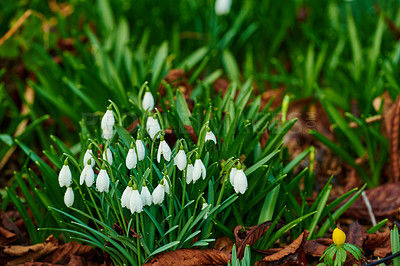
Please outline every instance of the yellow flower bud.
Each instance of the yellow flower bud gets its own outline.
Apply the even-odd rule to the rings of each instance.
[[[338,228],[335,228],[332,235],[332,239],[335,244],[336,245],[338,246],[343,245],[346,239],[346,236],[344,232]]]

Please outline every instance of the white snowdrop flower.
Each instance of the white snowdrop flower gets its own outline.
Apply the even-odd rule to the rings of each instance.
[[[108,192],[109,190],[110,181],[109,176],[105,168],[104,162],[103,164],[97,178],[96,183],[96,189],[100,192]]]
[[[111,138],[113,134],[113,128],[115,121],[114,117],[113,112],[111,109],[111,104],[108,108],[108,109],[104,115],[101,122],[102,133],[103,138],[107,139],[107,140]]]
[[[208,207],[208,206],[207,202],[203,201],[202,207],[201,210],[203,210]],[[209,213],[209,209],[205,214],[203,218],[203,219],[207,219]]]
[[[111,166],[113,162],[113,158],[112,153],[110,149],[111,148],[107,148],[104,152],[103,150],[103,156],[102,156],[104,160],[106,160]]]
[[[202,161],[198,157],[195,162],[192,174],[193,178],[193,183],[195,183],[200,177],[201,176],[203,180],[205,179],[206,175],[206,170],[204,165]]]
[[[70,187],[68,187],[65,193],[64,198],[64,202],[67,207],[71,207],[73,205],[74,201],[74,196],[73,189]]]
[[[193,181],[193,170],[194,168],[193,163],[192,165],[190,161],[187,167],[186,176],[186,183],[189,184]]]
[[[236,193],[239,193],[244,194],[247,189],[248,185],[246,176],[244,173],[243,169],[238,169],[235,175],[234,180],[234,184],[233,186]]]
[[[136,148],[138,160],[141,161],[144,159],[145,155],[145,147],[142,140],[141,139],[137,139],[136,142]]]
[[[135,149],[133,147],[133,142],[131,146],[131,147],[128,152],[126,159],[126,166],[129,170],[133,168],[136,168],[137,162],[137,157]]]
[[[140,195],[138,190],[137,189],[137,185],[135,190],[134,188],[130,197],[130,204],[129,206],[131,213],[141,213],[143,210],[143,204],[142,199]]]
[[[233,168],[232,168],[229,176],[231,185],[234,186],[234,182],[235,176],[237,172],[237,168],[235,167]]]
[[[88,146],[90,147],[86,150],[83,161],[85,167],[89,162],[90,159],[90,165],[93,167],[95,163],[95,161],[92,154],[93,154],[91,147],[91,145]]]
[[[155,103],[154,99],[150,91],[147,89],[144,95],[142,103],[142,106],[145,111],[152,111],[154,107]]]
[[[185,152],[183,149],[183,148],[182,144],[177,154],[174,159],[174,165],[176,165],[179,170],[182,171],[186,168],[187,162],[187,160]]]
[[[171,154],[172,154],[171,150],[169,146],[164,139],[164,138],[162,135],[159,147],[157,153],[157,162],[160,163],[161,157],[162,154],[164,158],[164,159],[169,162],[171,158]]]
[[[83,185],[84,181],[88,187],[91,187],[93,185],[94,181],[94,172],[92,166],[89,164],[87,164],[82,171],[81,175],[80,176],[80,185]]]
[[[210,140],[214,142],[216,145],[217,143],[217,141],[215,136],[213,132],[209,130],[208,130],[205,137],[205,142],[206,142]]]
[[[164,196],[165,192],[164,185],[160,184],[159,184],[154,190],[152,194],[152,200],[154,205],[160,205],[162,204],[164,200]]]
[[[231,0],[216,0],[215,5],[215,13],[219,16],[225,15],[229,14],[231,6]]]
[[[165,174],[163,178],[163,183],[164,189],[166,194],[170,194],[171,192],[170,184],[170,180],[168,176],[168,175]]]
[[[143,202],[143,206],[151,206],[152,202],[152,197],[150,192],[148,188],[145,185],[142,187],[141,196]]]
[[[133,191],[133,189],[129,184],[124,191],[121,197],[121,206],[126,208],[130,208],[130,198]]]
[[[149,116],[147,120],[146,127],[147,131],[151,138],[152,139],[154,139],[155,135],[160,131],[161,131],[161,129],[157,119],[155,115],[153,116],[155,117]]]
[[[64,164],[59,173],[58,179],[59,177],[59,183],[60,187],[67,186],[65,187],[69,187],[71,185],[72,181],[72,175],[70,169],[68,165],[68,163],[67,158],[64,162]]]

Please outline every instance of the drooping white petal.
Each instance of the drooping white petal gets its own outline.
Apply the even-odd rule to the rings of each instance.
[[[161,140],[160,143],[159,148],[157,154],[157,159],[158,163],[160,163],[161,157],[162,154],[164,158],[164,159],[169,162],[171,158],[171,154],[172,154],[171,150],[169,146],[166,142],[165,140]]]
[[[64,202],[67,207],[71,207],[73,205],[74,201],[74,196],[73,189],[70,187],[68,187],[65,193],[64,198]]]
[[[93,154],[92,150],[91,149],[87,149],[85,153],[83,161],[85,167],[87,165],[89,160],[90,160],[90,165],[93,167],[95,163],[95,161],[92,154]]]
[[[203,163],[201,162],[203,161],[200,161],[201,163],[200,167],[201,165],[201,175],[203,180],[205,180],[206,176],[206,169]]]
[[[59,173],[59,183],[60,187],[67,186],[65,187],[69,187],[71,185],[72,181],[72,175],[70,169],[68,165],[63,165]]]
[[[113,162],[113,158],[112,153],[110,149],[111,148],[107,148],[104,152],[103,150],[103,159],[107,161],[111,166]]]
[[[83,184],[85,180],[87,168],[87,164],[83,169],[80,176],[80,185],[84,185]]]
[[[208,131],[206,134],[205,138],[205,142],[207,142],[209,140],[213,141],[216,145],[217,143],[217,141],[215,136],[213,132],[212,131]]]
[[[152,204],[152,197],[147,186],[143,186],[145,187],[142,187],[141,195],[144,207],[145,206],[151,206]]]
[[[96,182],[96,189],[100,192],[108,192],[109,188],[109,182],[110,182],[108,173],[107,172],[105,169],[101,169],[98,175]]]
[[[170,186],[170,180],[168,176],[166,176],[168,175],[164,176],[163,181],[163,183],[165,191],[166,194],[170,194],[171,191]]]
[[[144,159],[145,155],[145,148],[143,143],[142,140],[136,140],[136,147],[138,160],[141,161]]]
[[[238,169],[236,175],[235,173],[234,182],[234,189],[236,193],[239,193],[244,194],[247,189],[248,185],[246,176],[241,168],[239,171]]]
[[[219,16],[225,15],[229,14],[231,6],[231,0],[216,0],[215,5],[215,13]]]
[[[142,105],[143,109],[146,111],[152,111],[154,107],[155,104],[154,99],[150,91],[146,91],[143,98]]]
[[[187,162],[187,160],[186,155],[184,150],[179,150],[179,151],[175,157],[174,160],[174,165],[176,165],[179,170],[182,171],[186,168]]]
[[[200,159],[196,159],[193,170],[192,174],[193,182],[194,183],[199,179],[202,173],[202,169],[201,165],[203,164],[201,160]]]
[[[89,165],[87,165],[87,169],[85,173],[85,182],[88,187],[91,187],[93,185],[95,176],[94,173],[93,168]]]
[[[121,197],[121,206],[123,207],[130,208],[130,198],[133,191],[132,187],[128,186],[127,186],[123,192],[122,196]]]
[[[151,138],[152,139],[154,139],[154,137],[161,129],[157,119],[154,119],[154,118],[150,116],[147,120],[146,127],[147,131]]]
[[[135,149],[129,149],[126,159],[126,166],[129,170],[133,168],[136,168],[137,162],[137,157]]]
[[[102,131],[102,136],[103,138],[108,140],[112,138],[113,134],[113,130],[112,129],[108,129],[108,128]]]
[[[230,178],[230,182],[232,186],[234,186],[234,182],[235,176],[237,172],[237,168],[235,167],[233,168],[232,168],[229,176]]]
[[[164,200],[164,195],[165,193],[164,186],[160,184],[154,189],[152,196],[152,200],[154,205],[160,205],[162,204]]]
[[[187,168],[186,177],[186,183],[189,184],[193,181],[193,171],[194,167],[193,164],[188,164]]]
[[[203,202],[202,209],[200,210],[203,210],[208,207],[208,204],[205,202]],[[204,217],[202,218],[207,219],[209,211],[207,211],[204,216]]]
[[[103,117],[101,122],[101,126],[103,133],[103,138],[108,139],[110,139],[112,136],[114,123],[115,123],[114,115],[112,110],[107,110]]]
[[[130,197],[130,209],[131,213],[141,213],[143,210],[143,204],[142,199],[137,189],[134,189]]]

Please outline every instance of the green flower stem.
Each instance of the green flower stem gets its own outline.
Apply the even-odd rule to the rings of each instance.
[[[222,187],[215,206],[219,206],[220,204],[221,203],[225,188],[225,184],[227,183],[227,176],[225,176],[223,180]],[[209,225],[206,236],[207,236],[208,238],[211,233],[213,225],[212,221]],[[218,210],[216,210],[213,215],[212,220],[215,220],[218,213]]]
[[[104,223],[104,221],[99,209],[98,208],[96,203],[91,192],[90,188],[87,188],[88,192],[94,207],[100,220],[100,221]]]
[[[140,240],[141,239],[137,238],[137,246],[138,252],[137,250],[138,258],[138,265],[141,265],[141,257],[140,244]],[[139,234],[139,228],[140,230],[139,221],[139,215],[140,214],[136,213],[136,229],[138,236]]]
[[[151,148],[150,159],[150,176],[149,180],[150,184],[152,184],[153,170],[152,172],[153,168],[154,152],[154,147],[156,138],[156,136],[152,142]]]
[[[118,198],[116,191],[117,190],[115,186],[116,184],[114,175],[110,165],[109,169],[110,171],[110,175],[111,181],[114,186],[114,196],[115,200],[113,201],[111,197],[110,198],[111,203],[114,210],[114,211],[117,209],[114,204],[114,202],[117,202],[118,208],[118,212],[119,210],[117,217],[118,220],[120,225],[121,225],[126,232],[127,228],[127,225],[126,225],[124,216],[121,204],[119,204],[120,200]],[[120,214],[121,218],[119,216]]]
[[[81,197],[83,199],[84,203],[85,206],[88,211],[88,213],[89,213],[91,217],[95,217],[94,216],[91,210],[86,202],[86,200],[84,196],[80,185],[77,184],[77,187]],[[95,223],[95,224],[97,228],[98,229],[99,229],[97,223]],[[89,191],[89,188],[88,189]]]

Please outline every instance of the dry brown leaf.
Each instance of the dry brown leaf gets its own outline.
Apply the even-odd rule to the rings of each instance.
[[[0,226],[0,246],[7,245],[14,242],[17,238],[16,234],[11,232]]]
[[[54,252],[47,256],[46,257],[43,261],[52,263],[57,264],[67,264],[72,258],[72,256],[81,256],[86,258],[87,259],[93,258],[96,254],[91,246],[82,245],[76,242],[69,242],[65,244],[58,247]]]
[[[183,265],[181,266],[190,265],[225,265],[231,260],[231,256],[228,252],[220,251],[213,249],[201,249],[203,250],[195,249],[181,249],[159,254],[149,262],[143,265],[151,266],[149,265]]]
[[[394,182],[398,182],[400,177],[400,171],[398,147],[399,143],[399,132],[400,110],[400,97],[397,97],[396,101],[393,108],[392,116],[390,120],[391,121],[390,126],[390,159],[391,167],[393,174],[391,181]]]
[[[221,251],[231,252],[234,244],[230,238],[226,236],[222,236],[224,237],[218,237],[215,242],[213,248],[214,249]]]
[[[307,265],[306,255],[304,246],[309,233],[306,229],[300,236],[289,245],[284,248],[280,251],[269,256],[264,257],[261,261],[256,262],[255,265],[261,266],[266,265]]]
[[[324,239],[319,239],[307,241],[305,244],[305,253],[310,256],[316,257],[320,257],[324,254],[323,253],[333,242],[331,238],[322,238]]]
[[[347,236],[346,242],[357,246],[361,248],[362,250],[364,240],[366,235],[363,231],[363,229],[360,224],[356,221],[351,224],[348,231]],[[361,261],[360,260],[356,260],[353,255],[349,252],[347,252],[347,256],[346,263],[350,265],[361,265]],[[362,256],[362,260],[366,259],[364,258],[366,257]]]
[[[390,235],[390,231],[385,232],[381,233],[380,232],[372,234],[368,234],[365,239],[363,247],[364,249],[373,250],[374,254],[374,256],[383,258],[393,251],[391,249]]]

